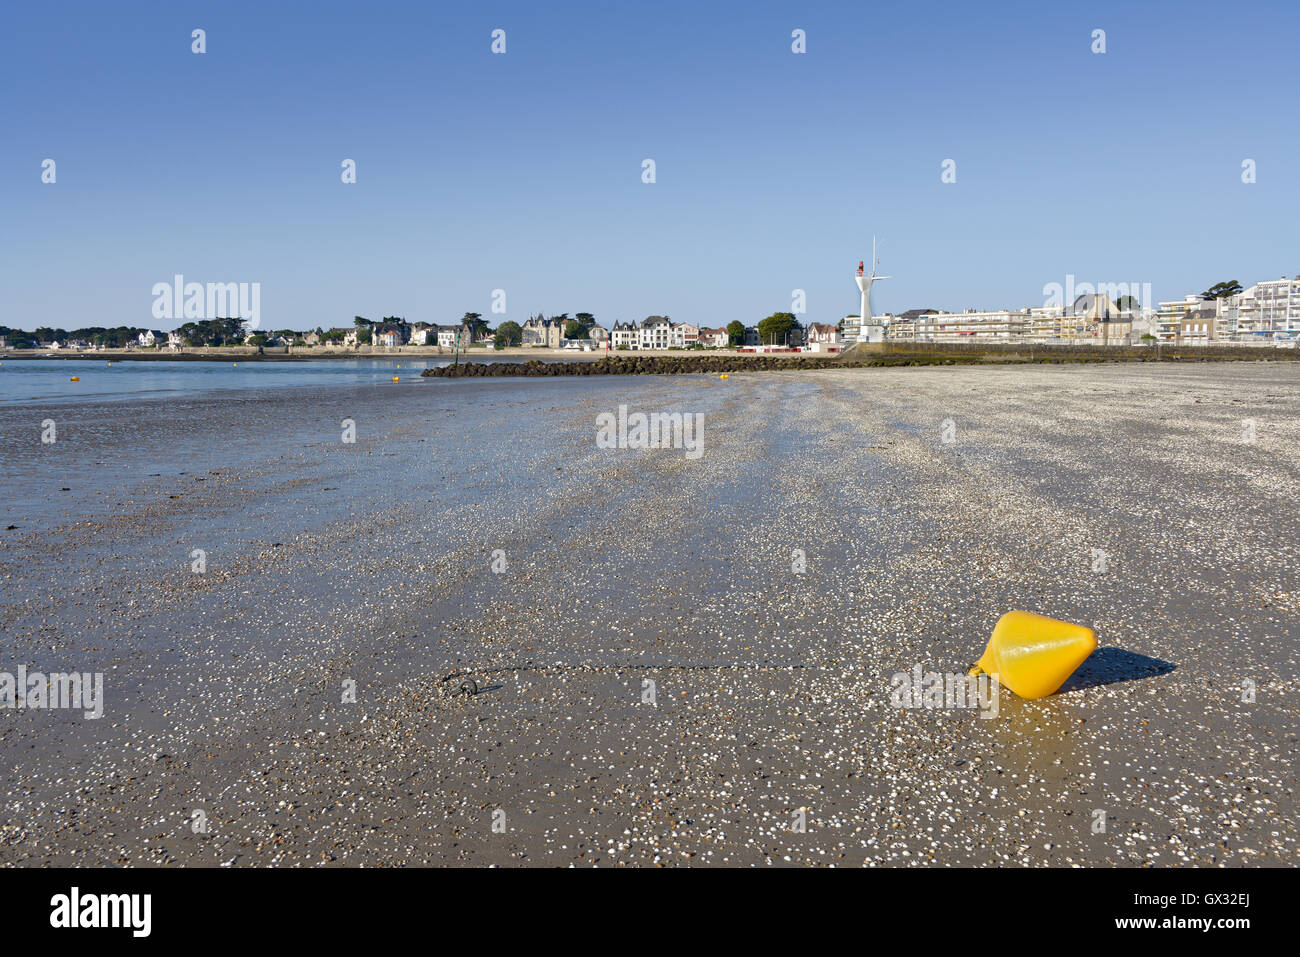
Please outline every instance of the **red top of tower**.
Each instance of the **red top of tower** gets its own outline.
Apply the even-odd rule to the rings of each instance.
[[[860,260],[857,273],[858,276],[864,276],[864,262]]]

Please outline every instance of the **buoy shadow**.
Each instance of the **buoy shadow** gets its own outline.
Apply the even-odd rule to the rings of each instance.
[[[1088,657],[1061,687],[1057,693],[1062,693],[1164,675],[1174,671],[1176,666],[1171,662],[1119,648],[1099,648]]]

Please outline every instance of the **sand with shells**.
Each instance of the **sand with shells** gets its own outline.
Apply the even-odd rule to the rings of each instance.
[[[0,669],[103,671],[107,713],[97,721],[64,711],[0,710],[0,863],[244,866],[396,865],[1296,865],[1296,787],[1300,379],[1291,363],[1163,366],[901,368],[639,378],[441,380],[60,405],[0,407],[5,503],[0,535]],[[1058,695],[1027,703],[1003,691],[995,718],[970,709],[901,709],[890,702],[890,675],[912,669],[959,673],[979,655],[999,614],[1020,607],[1093,626],[1102,646]],[[702,414],[704,449],[696,460],[677,449],[598,449],[595,417],[618,408]],[[41,446],[36,426],[49,413],[61,421],[57,444]]]

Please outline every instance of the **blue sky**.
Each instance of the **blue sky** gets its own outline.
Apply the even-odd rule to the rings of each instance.
[[[150,312],[157,281],[260,282],[263,327],[315,328],[388,315],[445,323],[468,311],[521,321],[530,313],[593,312],[604,325],[657,313],[712,326],[791,309],[792,290],[806,290],[806,321],[834,321],[858,307],[853,271],[881,235],[881,271],[895,276],[872,293],[875,310],[1039,305],[1052,281],[1151,283],[1156,298],[1175,298],[1234,277],[1244,283],[1300,272],[1300,5],[1293,3],[518,3],[54,3],[9,5],[0,50],[0,179],[2,326],[157,325]],[[191,54],[192,29],[206,29],[207,53]],[[357,161],[357,184],[339,181],[344,158]],[[491,315],[492,290],[505,289],[507,314]],[[43,159],[57,161],[57,183],[41,183]],[[506,30],[506,54],[490,52],[494,28]],[[1093,29],[1106,30],[1106,54],[1091,53]],[[807,53],[791,52],[793,29],[806,30]],[[1242,184],[1241,163],[1256,160],[1257,183]],[[957,183],[939,181],[943,160],[955,160]],[[641,182],[645,158],[656,161],[656,183]]]

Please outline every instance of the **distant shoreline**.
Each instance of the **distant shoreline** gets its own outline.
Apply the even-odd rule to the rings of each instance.
[[[41,350],[12,350],[0,353],[0,360],[79,360],[125,362],[151,362],[168,361],[191,362],[307,362],[350,360],[400,361],[429,360],[456,361],[454,353],[431,351],[360,351],[344,350],[258,353],[254,348],[245,351],[243,347],[232,347],[228,350],[178,352],[134,350],[112,350],[76,352]],[[478,349],[460,353],[460,362],[472,359],[561,358],[592,361],[604,354],[576,354],[571,350],[560,350],[525,348],[510,348],[502,350]]]
[[[307,363],[358,359],[376,362],[416,362],[434,360],[447,364],[423,370],[422,375],[442,377],[660,374],[804,369],[989,364],[1034,364],[1115,362],[1300,361],[1300,350],[1202,346],[1113,346],[999,343],[891,343],[855,347],[842,353],[811,352],[766,354],[726,349],[690,350],[677,349],[597,352],[531,347],[511,347],[499,350],[480,348],[461,351],[459,355],[434,348],[408,346],[374,350],[304,348],[300,351],[259,352],[253,347],[214,347],[192,351],[112,350],[73,352],[42,350],[12,350],[0,353],[0,361],[31,361],[78,360],[114,362]]]

